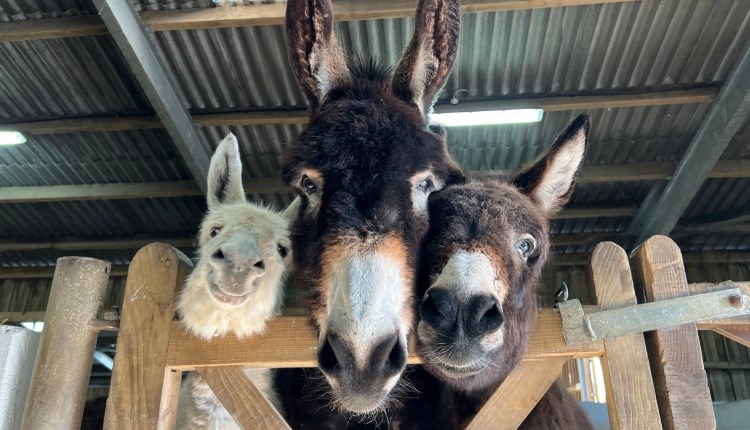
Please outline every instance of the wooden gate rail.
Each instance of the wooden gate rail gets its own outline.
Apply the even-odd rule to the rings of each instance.
[[[242,340],[231,335],[206,342],[189,335],[174,318],[176,293],[192,268],[189,259],[168,244],[151,244],[140,250],[129,268],[105,423],[105,429],[173,429],[176,422],[177,400],[183,371],[198,371],[242,428],[289,428],[267,400],[245,376],[240,367],[315,367],[317,340],[305,317],[282,317],[271,320],[264,335]],[[612,429],[711,428],[715,425],[697,337],[697,329],[709,329],[731,336],[747,345],[750,317],[710,321],[642,334],[638,333],[572,346],[563,343],[561,316],[551,309],[542,309],[539,315],[526,358],[511,374],[470,424],[469,428],[482,428],[483,423],[493,423],[495,428],[515,428],[526,416],[559,373],[563,362],[571,358],[602,357]],[[629,260],[624,251],[613,243],[600,243],[595,250],[587,269],[597,304],[586,311],[608,310],[635,304],[637,291],[641,292],[641,300],[653,301],[723,288],[722,284],[687,284],[679,248],[670,239],[656,236],[642,244]],[[417,365],[420,361],[411,344],[408,362]],[[750,294],[750,283],[737,284]],[[630,270],[633,265],[636,283]]]

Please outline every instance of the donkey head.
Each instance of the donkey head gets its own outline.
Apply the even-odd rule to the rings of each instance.
[[[311,115],[308,127],[285,153],[283,176],[302,198],[299,214],[293,225],[293,244],[301,276],[312,288],[311,317],[319,332],[318,364],[332,388],[334,402],[343,410],[356,413],[368,413],[382,409],[405,366],[408,334],[415,323],[413,289],[418,244],[427,228],[427,199],[430,193],[462,178],[461,172],[449,157],[443,137],[429,131],[425,115],[449,73],[455,58],[460,21],[458,0],[422,0],[419,5],[415,35],[394,72],[368,61],[348,66],[334,35],[332,6],[329,0],[290,0],[286,11],[290,61],[294,72],[310,103]]]
[[[253,334],[262,330],[267,319],[276,314],[281,303],[283,279],[291,262],[291,244],[288,228],[288,217],[297,211],[297,206],[294,202],[283,215],[262,207],[246,202],[242,183],[240,154],[235,136],[230,134],[219,145],[210,162],[208,185],[208,211],[201,225],[199,236],[199,261],[188,279],[178,301],[178,309],[184,324],[192,331],[205,339],[231,331],[241,337]]]
[[[467,392],[474,392],[498,383],[516,366],[525,353],[536,310],[535,299],[532,289],[547,258],[550,246],[549,220],[568,201],[585,153],[589,124],[588,116],[580,116],[560,135],[546,154],[528,169],[507,178],[486,177],[433,194],[429,201],[430,229],[425,240],[424,273],[420,273],[419,288],[423,294],[418,331],[420,349],[429,370],[455,388]]]

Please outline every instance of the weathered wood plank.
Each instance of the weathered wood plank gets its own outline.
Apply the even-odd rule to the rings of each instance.
[[[174,314],[174,307],[177,290],[192,268],[189,258],[170,245],[155,243],[142,248],[136,255],[130,265],[123,304],[115,359],[106,411],[104,428],[109,430],[138,429],[152,429],[157,427],[160,414],[160,404],[165,376],[166,357]],[[174,395],[176,381],[168,378],[167,392]],[[173,412],[163,411],[171,418]]]
[[[552,357],[541,360],[524,360],[512,371],[501,385],[488,400],[469,424],[466,430],[482,430],[486,429],[509,430],[514,430],[518,428],[538,402],[549,389],[553,382],[558,378],[567,359],[566,357]]]
[[[219,367],[197,368],[198,372],[240,427],[247,430],[266,430],[291,429],[288,425],[268,400],[247,377],[240,366],[229,366],[225,367]]]
[[[275,318],[269,321],[264,334],[241,340],[230,334],[220,339],[205,341],[197,338],[186,332],[179,321],[174,321],[172,325],[167,356],[167,366],[184,371],[190,371],[200,367],[236,365],[251,367],[287,368],[292,367],[316,367],[317,336],[309,324],[309,318],[288,316]],[[543,309],[538,318],[535,331],[531,339],[527,355],[528,359],[539,359],[549,357],[564,357],[571,358],[601,356],[604,350],[603,342],[599,341],[584,345],[566,346],[562,337],[562,323],[559,315],[551,309]],[[412,342],[407,363],[418,365],[421,361]]]
[[[648,333],[646,337],[648,351],[663,427],[668,430],[677,429],[711,429],[716,427],[706,375],[702,362],[701,349],[696,326],[692,324]],[[665,236],[654,236],[643,243],[634,251],[632,259],[637,284],[643,291],[646,301],[655,301],[684,296],[690,294],[680,250],[672,240]]]
[[[743,345],[750,348],[750,322],[747,322],[743,324],[729,325],[723,326],[719,328],[714,328],[713,331],[717,333]]]
[[[612,430],[622,429],[637,430],[662,429],[653,381],[648,364],[649,360],[643,334],[637,333],[604,340],[605,356],[601,359],[604,370],[608,409]],[[603,242],[596,246],[587,269],[589,282],[600,310],[615,309],[637,304],[628,258],[624,250],[613,242]]]
[[[162,390],[162,394],[159,405],[159,415],[157,425],[157,430],[173,430],[176,426],[179,394],[182,378],[182,371],[165,368]]]

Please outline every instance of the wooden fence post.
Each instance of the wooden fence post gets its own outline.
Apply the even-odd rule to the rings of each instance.
[[[46,311],[43,329],[24,412],[22,430],[38,430],[80,427],[98,331],[95,327],[98,313],[102,306],[108,283],[110,264],[104,261],[83,257],[64,257],[58,259]]]
[[[104,428],[111,430],[137,429],[142,430],[155,429],[158,425],[163,384],[165,377],[167,353],[177,291],[191,270],[192,264],[184,254],[167,244],[152,243],[139,250],[130,265],[124,297],[109,397],[107,403]],[[161,411],[173,422],[174,414],[172,410]],[[170,395],[175,396],[178,390],[168,386]]]
[[[677,429],[683,430],[690,429],[703,430],[716,428],[706,374],[703,366],[701,350],[696,324],[691,324],[673,328],[646,333],[646,341],[663,427],[668,430]],[[648,239],[634,251],[632,258],[637,285],[642,289],[647,302],[669,299],[690,295],[681,253],[677,245],[666,236],[655,236]]]
[[[612,430],[622,429],[639,430],[662,429],[652,377],[648,364],[648,356],[643,334],[637,333],[604,340],[605,354],[602,360],[605,379],[607,403]],[[588,278],[597,303],[600,310],[615,309],[637,304],[627,253],[613,242],[602,242],[597,245],[588,264]]]

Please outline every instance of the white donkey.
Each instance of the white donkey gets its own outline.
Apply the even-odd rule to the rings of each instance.
[[[219,145],[211,160],[208,182],[208,211],[201,225],[199,236],[199,259],[178,298],[178,311],[183,324],[197,336],[206,339],[232,332],[240,338],[262,333],[268,319],[278,314],[282,302],[283,284],[292,260],[288,224],[288,218],[297,212],[296,200],[282,214],[246,201],[242,183],[240,155],[237,140],[233,134],[229,134]],[[239,429],[236,423],[198,374],[193,372],[181,389],[178,417],[178,429]],[[270,369],[248,369],[244,371],[252,381],[279,410],[280,402],[272,387]]]

